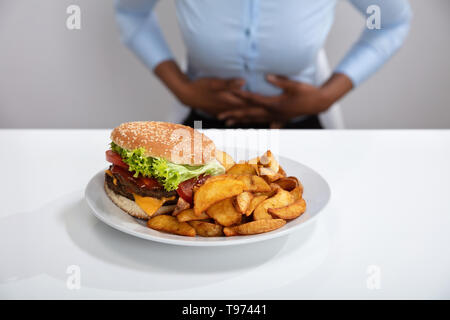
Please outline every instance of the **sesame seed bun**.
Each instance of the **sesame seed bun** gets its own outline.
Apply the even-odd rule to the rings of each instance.
[[[121,209],[130,215],[136,218],[143,219],[147,220],[149,217],[142,208],[141,208],[133,201],[123,196],[116,193],[110,189],[105,180],[104,187],[106,193],[113,203]],[[171,213],[175,209],[176,205],[164,205],[153,214],[152,217],[158,215],[162,214]]]
[[[171,162],[178,164],[203,165],[215,159],[215,146],[213,141],[198,131],[190,127],[178,124],[164,122],[146,121],[124,123],[115,128],[111,134],[111,140],[116,144],[124,149],[131,150],[143,147],[146,151],[146,156],[163,158]]]

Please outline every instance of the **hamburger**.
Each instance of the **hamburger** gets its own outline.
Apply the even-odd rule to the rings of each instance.
[[[208,177],[224,173],[225,169],[215,157],[215,146],[212,140],[193,128],[173,123],[148,121],[122,123],[111,132],[110,149],[106,151],[106,160],[112,164],[105,172],[105,178],[104,187],[107,195],[119,208],[136,218],[146,219],[157,214],[165,214],[188,207],[192,202],[193,189],[206,181]]]

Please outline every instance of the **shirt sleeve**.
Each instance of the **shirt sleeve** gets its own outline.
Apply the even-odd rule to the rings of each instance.
[[[163,61],[174,58],[164,38],[160,28],[154,11],[154,7],[158,0],[115,0],[116,18],[120,30],[123,43],[134,52],[147,67],[153,70],[157,65]]]
[[[374,5],[379,6],[381,15],[381,29],[370,29],[366,26],[362,34],[358,40],[336,68],[335,72],[345,74],[350,77],[355,87],[361,83],[378,70],[402,45],[409,31],[412,14],[411,8],[407,0],[349,0],[365,17],[369,6]],[[368,13],[367,17],[371,16]]]

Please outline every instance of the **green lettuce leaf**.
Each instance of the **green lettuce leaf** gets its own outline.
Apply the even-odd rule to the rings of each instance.
[[[111,149],[120,155],[125,163],[129,165],[129,171],[134,172],[134,177],[138,177],[140,173],[143,176],[156,178],[164,187],[168,191],[176,190],[181,182],[200,176],[201,174],[210,175],[217,175],[225,172],[225,168],[216,160],[211,161],[204,165],[199,166],[183,165],[173,163],[161,158],[151,157],[145,156],[145,148],[140,148],[129,151],[123,148],[111,141]]]

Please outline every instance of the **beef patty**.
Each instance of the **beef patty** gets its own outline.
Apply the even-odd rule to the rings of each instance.
[[[159,199],[165,197],[167,198],[175,196],[175,199],[167,202],[164,204],[167,205],[176,204],[177,202],[178,195],[176,191],[167,191],[162,188],[141,188],[134,184],[132,182],[122,178],[120,175],[113,175],[117,180],[115,185],[114,182],[114,178],[109,175],[105,173],[105,179],[107,184],[110,189],[116,193],[121,195],[133,201],[134,201],[133,193],[137,194],[144,197],[151,197]]]

